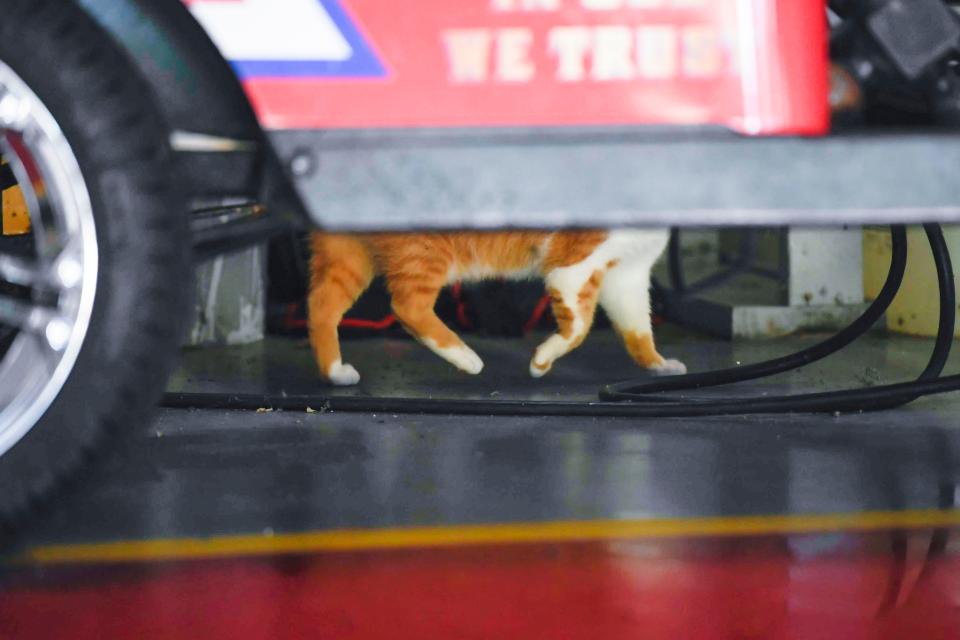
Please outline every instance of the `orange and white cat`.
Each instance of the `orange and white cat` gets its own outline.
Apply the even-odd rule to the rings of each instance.
[[[621,230],[609,231],[518,232],[411,234],[368,234],[346,235],[314,233],[312,237],[311,283],[309,297],[309,336],[322,375],[334,385],[355,385],[361,377],[354,367],[342,361],[337,329],[342,318],[377,274],[384,275],[395,315],[408,332],[433,352],[467,374],[479,374],[483,367],[482,359],[437,317],[433,307],[442,288],[449,283],[490,278],[521,279],[543,277],[558,327],[536,350],[529,366],[532,377],[546,375],[556,360],[581,344],[591,327],[598,302],[624,340],[627,351],[640,366],[662,374],[680,374],[687,370],[680,361],[664,359],[655,348],[650,317],[649,292],[651,268],[667,246],[667,230]]]

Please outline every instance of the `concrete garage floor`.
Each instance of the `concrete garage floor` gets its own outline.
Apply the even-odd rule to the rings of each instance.
[[[132,617],[151,628],[134,637],[174,637],[181,620],[203,620],[210,639],[240,619],[206,602],[210,591],[242,610],[251,599],[242,580],[284,580],[262,604],[273,620],[295,594],[338,602],[334,618],[364,629],[363,621],[412,630],[410,636],[338,631],[329,637],[429,637],[424,618],[407,616],[425,606],[450,624],[492,629],[487,637],[533,637],[505,618],[489,618],[492,584],[550,584],[528,596],[540,604],[517,613],[517,620],[557,621],[550,607],[565,611],[589,638],[598,620],[614,625],[605,637],[634,637],[646,614],[633,609],[659,594],[705,599],[727,619],[756,617],[758,599],[776,593],[777,628],[794,628],[804,616],[822,613],[836,597],[845,603],[836,628],[862,629],[866,619],[856,603],[863,596],[870,621],[891,600],[903,608],[909,637],[955,637],[960,631],[960,595],[954,499],[960,480],[959,394],[923,399],[906,408],[877,414],[833,416],[746,416],[655,420],[187,410],[162,409],[151,424],[134,425],[135,436],[24,532],[16,553],[22,566],[0,582],[0,632],[6,619],[22,629],[44,629],[45,619],[22,612],[40,602],[69,619],[79,592],[99,606],[101,631],[129,605]],[[304,341],[273,338],[254,346],[189,351],[170,389],[193,392],[377,394],[414,397],[594,399],[599,384],[639,375],[611,334],[598,332],[542,381],[530,381],[525,369],[536,340],[468,339],[488,365],[480,378],[461,375],[411,341],[372,339],[346,342],[343,350],[364,378],[359,388],[332,391],[318,382]],[[742,387],[743,393],[801,392],[906,380],[923,369],[933,341],[872,334],[838,357],[777,379]],[[697,371],[760,360],[808,346],[817,336],[730,344],[666,328],[659,333],[663,352]],[[598,593],[636,593],[636,601],[605,610],[606,596],[595,596],[588,611],[576,605],[596,578]],[[674,618],[666,604],[667,637],[688,637],[697,616]],[[782,595],[754,573],[772,563],[781,568]],[[811,590],[805,609],[782,608],[801,583]],[[386,620],[371,616],[366,594],[394,607]],[[571,573],[571,557],[604,570],[603,577]],[[694,576],[723,569],[708,597]],[[457,576],[487,574],[506,571],[470,590]],[[297,614],[331,632],[309,609]],[[194,585],[187,599],[177,575]],[[503,586],[503,599],[525,598]],[[160,561],[176,561],[161,572]]]
[[[315,394],[320,395],[543,400],[596,400],[598,390],[603,384],[647,376],[630,359],[613,331],[599,330],[590,335],[584,345],[558,361],[551,373],[537,381],[528,375],[529,357],[547,334],[534,335],[521,339],[493,338],[464,334],[464,339],[485,361],[485,370],[477,376],[464,375],[410,339],[359,339],[343,341],[344,360],[356,366],[362,378],[356,387],[332,388],[320,379],[306,340],[272,338],[249,346],[190,349],[184,354],[183,366],[171,381],[170,390],[199,393]],[[793,393],[889,383],[909,380],[923,370],[932,348],[932,340],[875,334],[864,337],[841,353],[803,369],[742,387],[740,393],[747,395],[765,392]],[[728,342],[690,333],[668,325],[657,330],[658,347],[665,357],[681,359],[693,373],[760,361],[791,353],[824,339],[826,335],[808,335],[770,340]],[[942,399],[923,405],[934,411],[949,409]],[[960,348],[952,357],[960,371]]]
[[[659,419],[508,418],[390,414],[161,410],[152,425],[143,425],[122,455],[112,455],[69,503],[59,504],[29,535],[30,544],[341,527],[560,519],[707,516],[936,507],[946,487],[960,480],[960,394],[926,398],[898,411],[842,416],[805,415]],[[377,394],[428,397],[594,399],[598,384],[638,374],[612,335],[597,334],[541,381],[533,381],[525,374],[527,358],[537,340],[470,339],[488,366],[477,379],[459,374],[412,341],[371,339],[346,342],[344,349],[365,378],[356,390],[330,390],[314,376],[312,359],[302,340],[272,339],[254,346],[189,351],[170,389],[205,391]],[[923,368],[931,345],[930,340],[874,336],[854,345],[848,353],[774,381],[741,386],[743,393],[811,391],[908,379]],[[809,337],[735,344],[663,331],[664,353],[684,359],[693,371],[750,362],[798,349],[818,338]]]

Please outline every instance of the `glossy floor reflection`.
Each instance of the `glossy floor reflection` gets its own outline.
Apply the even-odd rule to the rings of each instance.
[[[48,637],[59,624],[75,638],[513,637],[522,638],[960,638],[960,512],[954,509],[960,470],[960,396],[927,398],[896,412],[840,416],[763,416],[657,420],[164,410],[24,532],[0,579],[0,637]],[[368,341],[345,347],[366,377],[362,387],[345,393],[520,398],[534,387],[523,374],[529,346],[481,339],[477,349],[489,362],[483,379],[454,376],[408,341]],[[255,347],[190,353],[173,387],[193,391],[323,392],[302,343],[273,340]],[[923,368],[930,341],[872,337],[839,360],[740,392],[820,389],[907,379]],[[538,389],[544,397],[591,397],[599,383],[636,374],[608,336],[597,335]],[[665,349],[699,370],[793,351],[811,338],[737,345],[684,336]]]

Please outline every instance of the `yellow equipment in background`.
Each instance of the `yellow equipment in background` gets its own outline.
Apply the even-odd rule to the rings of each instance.
[[[937,294],[937,277],[930,247],[923,229],[919,226],[912,226],[907,229],[908,243],[908,257],[902,285],[886,313],[886,327],[892,332],[931,337],[937,334],[939,322],[939,302]],[[864,231],[864,291],[867,299],[875,299],[882,287],[889,269],[892,247],[889,231],[885,228],[866,227]],[[955,256],[960,249],[960,226],[944,226],[943,233],[949,250]],[[960,264],[954,263],[954,278],[960,277]],[[960,322],[955,328],[954,336],[960,338]]]

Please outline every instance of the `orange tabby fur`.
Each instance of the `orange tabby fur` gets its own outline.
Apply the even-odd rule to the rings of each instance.
[[[340,235],[316,232],[312,236],[311,281],[309,299],[309,334],[319,368],[325,378],[337,384],[355,384],[360,377],[354,368],[342,362],[337,330],[340,320],[378,273],[384,276],[397,320],[420,342],[467,373],[478,373],[483,366],[478,356],[436,316],[434,307],[441,289],[450,282],[495,277],[546,277],[558,332],[540,347],[531,363],[531,373],[537,377],[547,372],[555,360],[582,343],[590,329],[606,272],[618,267],[620,258],[605,259],[586,272],[578,267],[594,259],[599,247],[609,245],[610,231],[570,231],[566,232],[522,232]],[[663,358],[654,347],[648,317],[625,321],[637,327],[618,327],[630,354],[643,367],[656,369],[667,364],[683,365]],[[645,295],[649,282],[638,282]],[[551,287],[552,276],[559,284]]]

